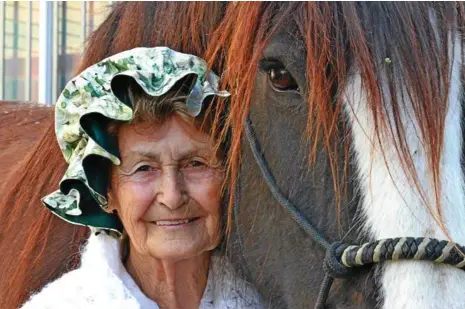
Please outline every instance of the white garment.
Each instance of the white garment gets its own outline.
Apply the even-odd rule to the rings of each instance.
[[[120,258],[120,245],[118,240],[103,233],[97,235],[91,234],[81,258],[81,266],[77,269],[67,273],[58,279],[44,287],[42,291],[34,295],[23,305],[22,309],[136,309],[158,309],[157,304],[143,294],[125,268]],[[213,254],[211,258],[208,282],[199,309],[237,309],[241,308],[256,309],[262,309],[259,294],[252,286],[236,276],[232,267],[223,257]]]

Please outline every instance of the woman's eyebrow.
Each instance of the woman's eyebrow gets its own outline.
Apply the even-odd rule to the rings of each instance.
[[[152,151],[140,149],[136,149],[134,150],[130,150],[126,152],[124,156],[127,161],[131,161],[141,159],[141,158],[148,159],[152,161],[154,161],[159,162],[161,158],[159,153],[156,153]]]
[[[141,159],[146,159],[157,162],[161,162],[161,154],[155,151],[148,149],[138,148],[134,148],[136,149],[131,149],[124,153],[122,157],[128,162]],[[208,150],[207,147],[187,147],[183,149],[175,149],[173,154],[173,159],[177,160],[181,160],[194,157],[195,156],[204,156],[208,154]]]
[[[191,158],[195,156],[208,154],[207,153],[206,149],[202,148],[193,148],[195,149],[190,148],[192,149],[187,149],[183,151],[178,151],[180,152],[175,153],[175,159],[179,160]]]

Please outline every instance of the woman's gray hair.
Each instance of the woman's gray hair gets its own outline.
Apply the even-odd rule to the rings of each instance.
[[[194,125],[201,130],[211,134],[212,125],[214,121],[215,113],[207,110],[209,110],[209,98],[204,99],[202,111],[198,116],[193,117],[189,114],[186,102],[191,87],[189,86],[192,81],[186,80],[178,86],[172,89],[165,94],[157,97],[149,95],[142,90],[141,87],[134,83],[129,86],[127,95],[132,105],[133,111],[133,118],[130,123],[136,123],[143,122],[149,124],[157,125],[161,124],[173,116],[179,116],[185,121]],[[113,121],[108,124],[107,128],[107,132],[112,135],[117,135],[119,128],[123,124],[117,121]]]

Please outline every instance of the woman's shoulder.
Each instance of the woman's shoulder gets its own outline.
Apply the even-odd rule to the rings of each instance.
[[[80,268],[67,273],[58,279],[45,286],[40,292],[32,295],[28,302],[25,303],[21,309],[60,309],[64,308],[71,309],[79,309],[90,308],[94,309],[109,308],[139,308],[137,301],[129,295],[125,295],[122,285],[115,284],[108,280],[103,279],[100,274],[91,274],[84,268]]]
[[[91,236],[83,251],[80,267],[63,275],[59,278],[45,286],[40,292],[32,295],[28,302],[25,303],[21,309],[78,309],[91,308],[100,309],[104,308],[139,309],[140,306],[138,302],[128,290],[119,277],[120,266],[109,259],[110,256],[117,255],[118,246],[110,239],[104,236]]]

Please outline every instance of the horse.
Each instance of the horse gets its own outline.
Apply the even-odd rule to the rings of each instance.
[[[31,102],[11,101],[2,101],[0,104],[0,153],[0,174],[4,175],[0,181],[0,189],[4,184],[10,174],[14,172],[13,168],[19,165],[19,160],[21,160],[21,155],[26,155],[34,143],[43,133],[46,128],[53,120],[53,108],[49,105],[40,104]]]
[[[401,238],[388,243],[393,247],[415,238],[411,243],[422,246],[428,237],[465,244],[464,179],[461,162],[463,154],[462,141],[463,42],[464,18],[462,4],[417,2],[355,3],[321,2],[299,3],[118,3],[90,39],[79,71],[117,52],[140,46],[166,46],[182,52],[195,54],[207,59],[213,70],[220,73],[224,84],[233,95],[229,102],[221,102],[218,111],[226,113],[224,137],[229,137],[228,168],[229,181],[228,252],[239,271],[258,288],[270,308],[311,308],[315,306],[330,308],[464,308],[465,297],[460,288],[465,276],[461,269],[425,261],[399,261],[398,256],[383,264],[354,270],[348,278],[331,280],[339,274],[333,272],[328,280],[327,248],[331,243],[360,244],[375,240],[376,247],[386,239]],[[80,244],[86,237],[86,229],[64,225],[37,205],[39,198],[55,189],[65,168],[56,145],[51,125],[30,156],[21,166],[22,174],[12,181],[2,206],[0,252],[5,270],[1,290],[2,308],[13,308],[26,299],[28,294],[74,265],[68,258],[76,255]],[[418,237],[426,237],[419,243],[414,243]],[[354,256],[361,262],[368,257]]]

